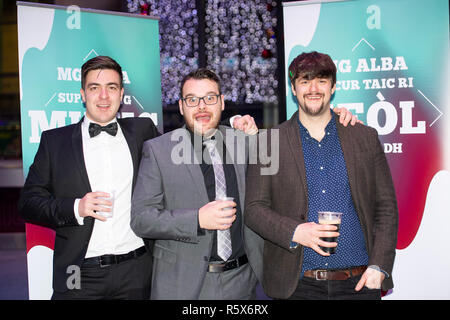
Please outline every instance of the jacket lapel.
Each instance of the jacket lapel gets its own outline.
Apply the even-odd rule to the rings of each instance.
[[[92,191],[87,173],[84,157],[83,150],[82,135],[81,128],[82,122],[83,124],[84,116],[76,125],[73,131],[72,136],[72,148],[73,154],[74,164],[77,170],[80,174],[81,181],[88,193]]]
[[[296,165],[297,173],[299,177],[299,181],[302,185],[304,190],[305,199],[305,203],[307,204],[307,190],[306,171],[304,163],[304,158],[301,140],[299,127],[297,123],[298,116],[298,111],[294,113],[290,120],[290,123],[288,127],[287,138],[290,155],[295,161]],[[306,212],[308,210],[306,205]],[[282,139],[282,137],[279,138]]]
[[[84,157],[83,148],[82,129],[82,125],[84,118],[84,116],[76,125],[74,130],[72,134],[72,145],[73,157],[75,164],[74,164],[77,170],[80,174],[81,181],[83,185],[82,188],[86,190],[86,193],[92,192],[92,189],[89,180],[86,168]],[[92,232],[95,219],[91,217],[87,217],[84,219],[86,230]]]
[[[194,150],[194,147],[191,142],[191,138],[189,133],[184,125],[182,128],[172,131],[172,135],[176,134],[177,138],[181,136],[181,139],[175,141],[171,139],[171,143],[169,146],[169,150],[180,149],[184,151],[189,152],[189,155],[186,155],[184,159],[188,160],[188,164],[184,161],[180,165],[180,174],[184,174],[184,172],[188,172],[193,182],[193,186],[197,193],[200,197],[200,202],[205,204],[209,202],[208,196],[204,181],[204,178],[199,164],[202,159],[202,148],[200,143],[198,150]],[[178,144],[183,144],[181,146]]]
[[[352,143],[351,130],[346,130],[344,126],[340,124],[336,115],[334,115],[334,119],[336,123],[337,130],[340,141],[341,147],[346,165],[348,178],[352,196],[355,206],[355,207],[359,213],[359,206],[357,194],[354,190],[357,190],[356,164],[356,158],[354,148]]]

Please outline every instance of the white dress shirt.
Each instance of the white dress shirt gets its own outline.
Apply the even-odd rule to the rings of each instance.
[[[143,240],[135,235],[130,226],[131,196],[132,191],[133,167],[130,150],[119,124],[118,128],[117,135],[113,136],[103,131],[98,135],[91,138],[88,131],[89,125],[92,122],[85,116],[81,129],[84,159],[88,176],[92,191],[98,191],[107,192],[114,191],[115,195],[113,211],[113,217],[104,222],[96,219],[85,258],[93,257],[108,254],[124,254],[136,249],[144,245]],[[75,216],[79,224],[83,225],[84,218],[79,217],[78,208],[80,199],[76,199],[74,206]]]

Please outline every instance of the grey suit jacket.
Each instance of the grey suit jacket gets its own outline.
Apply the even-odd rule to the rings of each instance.
[[[155,239],[152,290],[152,299],[197,299],[199,295],[207,269],[213,241],[212,232],[208,231],[203,235],[198,236],[198,209],[209,202],[202,172],[197,159],[202,159],[194,151],[189,133],[185,128],[181,128],[146,142],[143,147],[143,152],[135,190],[132,201],[131,226],[135,233],[139,236]],[[251,266],[258,279],[262,279],[262,257],[263,239],[243,224],[243,231],[244,247]],[[245,197],[245,187],[246,161],[236,161],[239,152],[234,152],[234,164],[240,196],[240,203],[244,205]],[[224,134],[227,150],[236,150],[236,139],[227,139],[225,132],[225,127],[220,126],[220,131]],[[242,213],[246,212],[242,205]],[[248,286],[256,286],[256,282]]]

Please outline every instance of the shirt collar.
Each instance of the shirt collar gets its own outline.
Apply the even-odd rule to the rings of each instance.
[[[203,141],[211,139],[216,139],[216,137],[219,131],[219,129],[216,129],[216,130],[213,135],[212,135],[207,138],[206,138],[203,136],[201,136],[193,132],[188,128],[186,126],[186,129],[189,133],[193,147],[195,145],[194,143],[194,139],[198,139],[202,142],[201,144],[203,147]]]
[[[328,138],[326,137],[332,135],[337,134],[337,130],[335,120],[333,114],[333,112],[330,108],[330,114],[331,112],[332,116],[329,122],[325,128],[325,134],[324,139]],[[309,133],[309,132],[306,128],[301,122],[298,116],[297,118],[297,122],[299,126],[302,139],[305,137],[309,138],[307,139],[312,139],[312,138]]]

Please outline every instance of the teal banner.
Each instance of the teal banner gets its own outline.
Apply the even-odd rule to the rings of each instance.
[[[81,83],[81,67],[84,62],[98,55],[109,55],[122,66],[125,91],[119,117],[151,117],[162,133],[162,112],[158,20],[143,16],[100,11],[88,11],[75,6],[65,7],[53,6],[37,7],[28,3],[18,3],[18,19],[21,104],[22,142],[25,176],[37,150],[42,131],[78,122],[85,112],[80,93]]]
[[[397,247],[397,259],[394,269],[394,298],[450,298],[450,291],[438,284],[450,280],[450,276],[432,276],[419,283],[416,275],[432,266],[446,269],[450,268],[450,256],[432,255],[429,248],[434,248],[435,252],[446,252],[444,234],[450,232],[448,220],[448,192],[450,184],[450,121],[449,16],[449,0],[412,1],[408,0],[331,0],[327,1],[307,1],[283,3],[285,41],[286,99],[287,117],[291,116],[298,108],[291,91],[287,70],[292,60],[303,52],[317,51],[329,54],[337,66],[337,78],[336,91],[331,102],[333,106],[342,106],[349,109],[368,125],[377,130],[392,172],[399,209],[399,225]],[[433,221],[439,224],[439,233],[432,227]]]
[[[22,144],[24,177],[26,177],[39,145],[41,135],[43,131],[76,123],[85,115],[85,109],[81,97],[81,66],[88,60],[99,55],[110,56],[120,64],[123,71],[124,93],[123,102],[118,116],[122,118],[129,117],[150,117],[158,127],[159,131],[163,131],[161,92],[159,39],[158,20],[147,16],[82,9],[76,6],[67,7],[43,5],[25,2],[18,2],[18,32]],[[52,292],[52,261],[54,245],[54,234],[52,230],[35,225],[26,224],[29,295],[30,299],[50,299]]]

